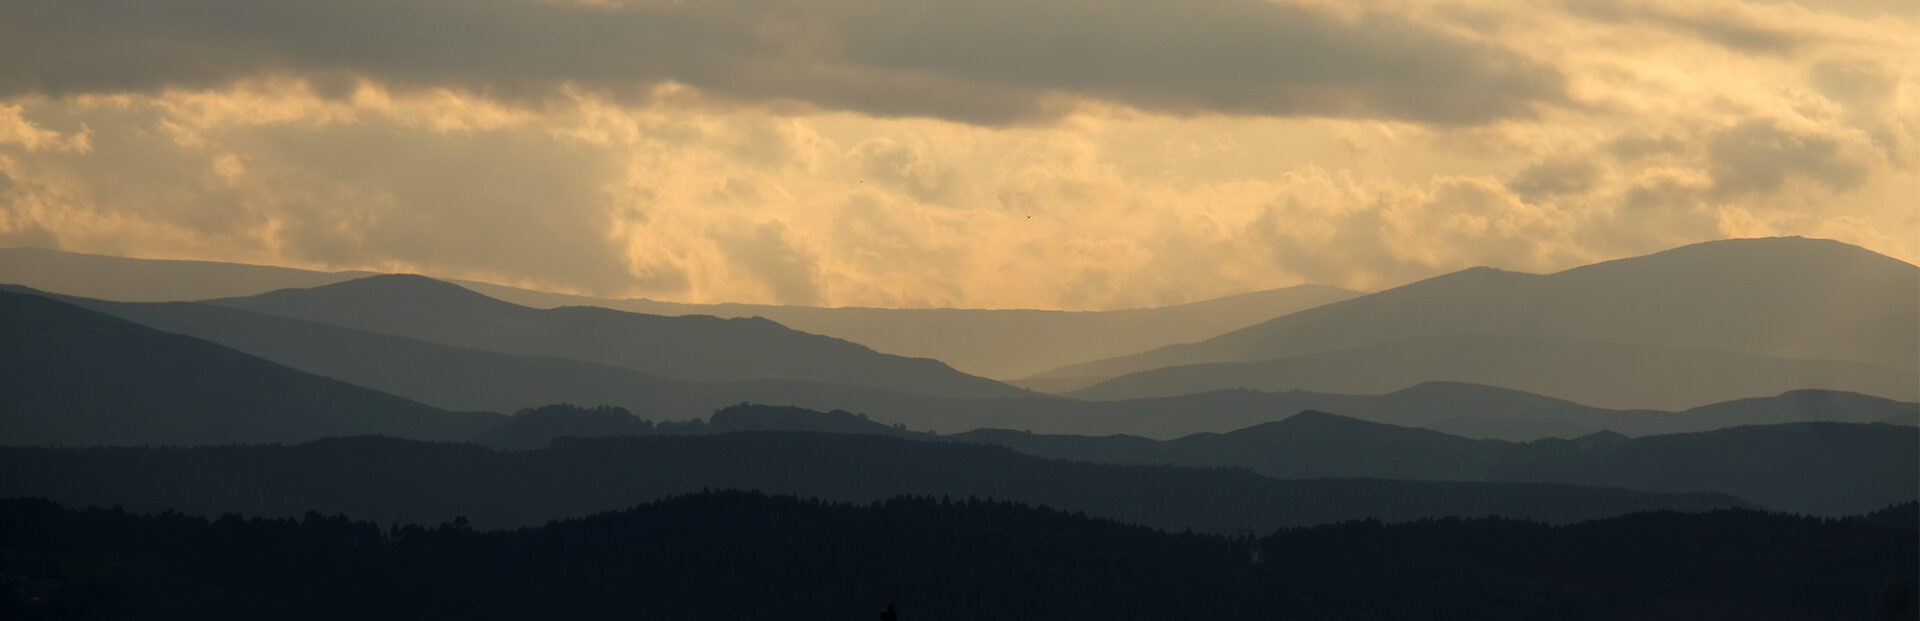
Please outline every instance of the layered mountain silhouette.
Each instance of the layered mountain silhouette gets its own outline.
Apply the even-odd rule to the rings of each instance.
[[[61,294],[120,301],[184,301],[253,295],[281,289],[315,287],[375,275],[361,271],[327,272],[221,262],[172,260],[137,259],[21,247],[0,249],[0,283],[9,283]]]
[[[662,378],[611,365],[551,357],[516,355],[458,347],[197,303],[121,303],[53,295],[57,299],[161,330],[204,339],[292,368],[400,396],[446,410],[508,413],[563,402],[623,407],[640,417],[661,422],[704,418],[716,409],[742,402],[796,405],[820,411],[840,409],[864,413],[875,421],[949,433],[979,428],[1027,429],[1042,433],[1094,435],[1125,434],[1167,439],[1206,431],[1223,432],[1277,420],[1309,408],[1403,426],[1432,428],[1463,436],[1523,440],[1555,436],[1572,438],[1607,429],[1634,436],[1712,429],[1745,424],[1815,421],[1920,423],[1920,405],[1842,393],[1809,391],[1744,401],[1737,407],[1712,408],[1713,415],[1646,410],[1628,411],[1596,408],[1522,392],[1468,384],[1433,382],[1382,395],[1353,395],[1300,391],[1269,393],[1240,390],[1110,402],[1087,402],[1041,396],[1001,399],[939,398],[864,387],[789,380],[707,383]]]
[[[1131,373],[1198,364],[1265,361],[1430,339],[1523,338],[1538,344],[1548,339],[1665,348],[1699,348],[1774,358],[1848,362],[1909,373],[1920,366],[1920,267],[1839,242],[1798,238],[1711,241],[1641,257],[1601,263],[1547,275],[1522,274],[1485,268],[1471,269],[1348,300],[1301,311],[1203,341],[1060,368],[1036,376],[1026,385],[1085,386]],[[1492,340],[1458,362],[1487,364],[1507,354]],[[1905,399],[1911,388],[1884,396]],[[1781,386],[1780,390],[1815,386]]]
[[[878,423],[848,412],[815,412],[793,407],[742,405],[719,410],[709,421],[657,425],[609,409],[555,406],[523,413],[481,436],[483,444],[518,449],[543,447],[557,438],[627,435],[692,435],[750,431],[815,431],[1002,446],[1028,455],[1082,462],[1127,465],[1172,465],[1203,468],[1241,468],[1280,479],[1363,478],[1423,480],[1555,482],[1654,491],[1704,491],[1729,493],[1773,509],[1828,516],[1848,515],[1920,498],[1920,468],[1898,466],[1920,464],[1920,428],[1882,424],[1806,423],[1743,426],[1706,432],[1629,438],[1609,431],[1573,439],[1550,439],[1527,443],[1467,439],[1431,431],[1370,422],[1322,412],[1305,411],[1282,420],[1225,433],[1202,433],[1165,441],[1123,435],[1101,436],[1056,435],[989,429],[949,435],[934,435]]]
[[[1177,395],[1232,388],[1274,391],[1297,389],[1352,394],[1383,394],[1433,380],[1498,386],[1602,407],[1679,410],[1734,399],[1801,389],[1850,391],[1907,401],[1920,400],[1920,378],[1915,371],[1860,362],[1777,358],[1702,348],[1614,343],[1512,335],[1446,335],[1418,337],[1349,349],[1252,362],[1229,362],[1168,367],[1129,374],[1067,394],[1077,398],[1105,400]]]
[[[1855,514],[1920,497],[1920,429],[1887,425],[1832,423],[1798,423],[1736,427],[1706,432],[1627,439],[1610,433],[1570,440],[1548,439],[1527,444],[1508,454],[1490,470],[1485,480],[1536,481],[1620,487],[1643,490],[1714,490],[1734,494],[1776,510],[1826,516]]]
[[[995,498],[1037,504],[1166,529],[1231,533],[1372,517],[1393,522],[1431,517],[1497,515],[1561,523],[1653,510],[1693,511],[1752,505],[1724,494],[1656,493],[1551,484],[1370,480],[1366,479],[1278,480],[1241,470],[1087,464],[1044,459],[997,447],[862,435],[797,432],[749,432],[712,435],[573,439],[543,450],[498,452],[476,446],[371,438],[330,439],[294,446],[180,448],[0,449],[0,497],[43,497],[70,505],[122,506],[137,511],[172,509],[197,515],[297,516],[309,511],[373,516],[400,522],[438,523],[463,516],[478,528],[529,526],[707,489],[740,489],[859,504],[901,495]]]
[[[907,430],[903,425],[890,426],[873,421],[865,416],[838,410],[820,412],[798,407],[741,404],[720,409],[707,419],[657,422],[638,417],[624,408],[607,406],[583,407],[564,403],[523,410],[475,437],[474,443],[498,449],[528,450],[549,448],[554,441],[570,438],[592,438],[658,435],[701,435],[753,431],[811,432],[876,435],[932,440],[938,435]]]
[[[1195,341],[1303,309],[1353,297],[1359,293],[1320,285],[1302,285],[1166,307],[1084,312],[1029,310],[834,308],[738,304],[684,304],[641,299],[615,299],[551,293],[477,282],[451,281],[494,298],[531,307],[592,306],[653,315],[707,315],[725,318],[765,317],[793,329],[848,340],[890,354],[938,359],[964,372],[994,378],[1021,377],[1071,363],[1132,353],[1168,344]],[[31,248],[0,248],[0,280],[50,292],[114,301],[187,301],[250,296],[282,289],[316,287],[373,275],[366,272],[326,272],[227,263],[120,258]]]
[[[1042,396],[1002,399],[939,398],[864,387],[789,380],[712,383],[691,382],[653,376],[617,366],[552,357],[522,356],[445,345],[198,303],[120,303],[54,295],[54,298],[162,330],[204,339],[293,368],[386,392],[447,410],[508,413],[560,402],[618,406],[651,421],[679,421],[705,417],[717,409],[740,402],[786,404],[821,410],[842,409],[864,413],[876,421],[950,433],[979,428],[1027,429],[1043,433],[1092,435],[1129,434],[1154,438],[1172,438],[1205,431],[1228,431],[1280,419],[1302,410],[1322,410],[1395,425],[1435,428],[1459,435],[1517,440],[1582,436],[1602,430],[1638,435],[1704,430],[1746,424],[1809,421],[1920,423],[1920,405],[1847,394],[1814,391],[1746,401],[1741,407],[1718,408],[1712,416],[1679,415],[1675,412],[1607,410],[1521,392],[1467,384],[1433,382],[1382,395],[1353,395],[1300,391],[1268,393],[1241,390],[1110,402],[1086,402]]]
[[[640,299],[609,299],[546,293],[470,282],[472,289],[505,300],[536,307],[583,305],[662,315],[698,314],[725,317],[765,317],[797,330],[847,339],[887,353],[939,359],[965,372],[992,378],[1019,378],[1080,361],[1128,354],[1164,345],[1200,340],[1293,312],[1358,296],[1358,292],[1322,285],[1301,285],[1170,306],[1102,311],[1070,311],[1011,309],[938,309],[836,308],[735,304],[683,304]]]
[[[399,437],[447,440],[466,439],[499,421],[498,414],[445,412],[419,403],[285,367],[208,342],[156,330],[43,297],[0,291],[0,377],[1,443],[10,445],[195,444],[294,442],[347,434],[381,434]]]
[[[1467,439],[1431,431],[1368,422],[1309,409],[1281,420],[1224,433],[1200,433],[1162,442],[1131,436],[1074,436],[1033,434],[1006,430],[979,430],[951,436],[947,440],[1001,445],[1032,455],[1099,463],[1136,464],[1169,464],[1202,467],[1238,467],[1276,478],[1388,478],[1418,480],[1481,480],[1489,467],[1511,445],[1499,441]]]
[[[1006,446],[1027,454],[1100,463],[1242,467],[1277,478],[1368,477],[1420,480],[1530,481],[1616,487],[1649,491],[1716,491],[1735,495],[1773,509],[1826,516],[1849,515],[1920,497],[1920,429],[1880,424],[1818,423],[1743,426],[1706,432],[1629,438],[1607,432],[1570,440],[1550,439],[1523,444],[1462,438],[1425,430],[1397,427],[1309,411],[1284,420],[1224,434],[1202,434],[1161,442],[1126,436],[1054,436],[983,430],[947,438]]]
[[[958,372],[938,361],[880,354],[866,347],[838,339],[795,331],[763,318],[725,319],[699,316],[663,317],[588,307],[569,307],[541,310],[503,302],[453,284],[417,276],[391,275],[365,278],[315,288],[283,290],[251,297],[213,300],[210,304],[467,348],[531,356],[549,356],[613,365],[657,376],[696,381],[723,382],[762,379],[792,379],[865,386],[929,395],[960,397],[1023,396],[1027,391]]]
[[[56,296],[54,298],[158,329],[212,341],[290,367],[456,411],[474,410],[507,413],[552,403],[569,402],[625,406],[640,415],[659,420],[677,420],[703,416],[716,408],[740,401],[702,384],[653,376],[622,367],[556,357],[524,356],[437,344],[401,337],[199,303],[125,303]],[[837,387],[851,392],[861,388]]]

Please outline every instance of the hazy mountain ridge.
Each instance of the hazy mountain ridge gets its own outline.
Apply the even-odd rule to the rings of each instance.
[[[1424,336],[1343,350],[1252,362],[1225,362],[1160,368],[1122,376],[1067,394],[1077,398],[1105,400],[1177,395],[1233,388],[1273,391],[1299,389],[1350,394],[1382,394],[1433,380],[1496,386],[1608,408],[1680,410],[1718,402],[1801,389],[1850,391],[1905,401],[1920,401],[1920,377],[1915,371],[1860,362],[1774,358],[1712,349],[1601,342],[1524,336],[1484,334]]]
[[[0,442],[11,445],[171,444],[301,441],[336,435],[379,433],[426,439],[466,439],[502,418],[495,414],[446,412],[416,402],[288,368],[208,342],[156,330],[43,297],[0,291],[0,376],[0,416],[7,421]]]
[[[1202,341],[1055,369],[1035,378],[1110,378],[1151,369],[1220,362],[1251,362],[1366,347],[1408,338],[1476,334],[1570,339],[1714,349],[1765,356],[1858,362],[1900,369],[1920,367],[1920,267],[1839,242],[1798,238],[1720,240],[1543,275],[1474,268],[1299,312]]]
[[[968,373],[995,378],[1019,378],[1074,362],[1131,353],[1166,344],[1194,341],[1307,308],[1351,298],[1361,293],[1322,285],[1301,285],[1170,306],[1103,311],[1068,311],[1012,309],[899,309],[852,307],[832,308],[738,304],[682,304],[640,299],[608,299],[543,293],[475,283],[467,286],[499,298],[531,306],[585,305],[661,315],[703,314],[724,317],[764,317],[797,330],[843,338],[887,353],[938,359]]]
[[[27,247],[0,248],[0,281],[67,295],[118,301],[145,302],[184,301],[253,295],[279,289],[320,286],[376,274],[362,271],[328,272],[224,262],[124,258]]]
[[[885,355],[851,342],[795,331],[765,319],[723,319],[697,316],[667,317],[585,307],[539,310],[496,300],[453,284],[416,276],[376,276],[309,289],[283,290],[251,297],[211,300],[206,303],[454,346],[522,355],[559,357],[619,366],[658,376],[692,381],[725,382],[764,379],[792,379],[865,386],[940,396],[966,397],[1019,396],[1027,391],[958,372],[938,361]]]
[[[836,308],[742,304],[688,304],[639,299],[613,299],[545,292],[474,281],[450,281],[494,298],[530,307],[594,306],[652,315],[707,315],[725,318],[764,317],[794,329],[856,342],[887,354],[938,359],[966,373],[997,378],[1020,377],[1074,362],[1131,353],[1167,344],[1198,340],[1305,308],[1360,295],[1355,292],[1317,284],[1248,293],[1164,307],[1083,312],[1039,310]],[[121,258],[30,248],[0,248],[0,280],[54,293],[115,301],[150,302],[187,301],[251,296],[288,288],[309,288],[375,275],[369,272],[327,272],[228,263]]]
[[[944,399],[858,387],[783,380],[709,384],[661,378],[614,366],[548,357],[530,357],[454,347],[198,303],[120,303],[52,295],[56,299],[156,328],[212,341],[273,362],[454,411],[512,412],[559,402],[621,406],[650,421],[678,421],[706,417],[716,409],[742,402],[789,404],[822,411],[840,409],[865,413],[876,421],[950,433],[985,427],[1092,435],[1127,434],[1167,439],[1205,431],[1225,432],[1276,420],[1310,409],[1410,427],[1431,427],[1478,437],[1529,440],[1547,436],[1574,437],[1609,428],[1630,435],[1694,431],[1744,424],[1814,420],[1857,422],[1899,420],[1920,425],[1920,404],[1817,392],[1789,393],[1830,397],[1754,399],[1737,408],[1719,408],[1714,416],[1678,415],[1672,412],[1607,410],[1515,391],[1461,384],[1427,383],[1383,395],[1345,395],[1296,391],[1273,393],[1222,391],[1176,397],[1091,403],[1051,397],[1008,399]]]

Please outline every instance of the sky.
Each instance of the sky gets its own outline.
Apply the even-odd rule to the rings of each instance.
[[[1740,1],[1314,0],[341,0],[279,3],[250,0],[8,0],[0,13],[0,244],[126,256],[410,272],[598,296],[835,306],[1101,309],[1164,305],[1309,282],[1371,291],[1473,266],[1544,272],[1731,236],[1801,235],[1837,239],[1914,263],[1920,256],[1920,4],[1908,0]]]

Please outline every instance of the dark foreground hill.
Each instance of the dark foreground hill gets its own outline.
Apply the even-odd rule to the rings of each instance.
[[[39,296],[0,292],[0,419],[0,445],[181,444],[294,442],[345,434],[376,434],[425,439],[466,439],[497,422],[495,414],[446,412],[412,401],[277,365],[212,343],[163,332]]]
[[[1752,504],[1719,493],[1662,494],[1563,485],[1351,479],[1282,481],[1240,470],[1098,465],[1048,460],[994,447],[860,435],[769,432],[572,440],[542,451],[496,452],[476,446],[368,438],[333,439],[299,445],[195,448],[0,449],[0,496],[40,496],[75,505],[121,505],[138,510],[175,509],[202,516],[233,512],[284,517],[313,509],[402,522],[438,522],[464,515],[479,527],[522,527],[705,489],[749,489],[837,501],[866,502],[903,494],[1008,499],[1164,528],[1230,532],[1373,517],[1393,521],[1453,515],[1520,517],[1558,523],[1650,510],[1703,510]]]
[[[663,500],[621,511],[515,531],[478,532],[464,522],[394,528],[313,513],[299,519],[206,518],[67,509],[39,500],[0,500],[0,614],[10,619],[123,618],[568,618],[841,620],[873,617],[891,603],[902,620],[1149,619],[1912,619],[1918,538],[1909,518],[1905,527],[1882,526],[1880,518],[1826,521],[1744,511],[1639,514],[1566,526],[1495,519],[1347,523],[1236,537],[1168,533],[1008,502],[901,497],[859,506],[737,492],[712,492]]]

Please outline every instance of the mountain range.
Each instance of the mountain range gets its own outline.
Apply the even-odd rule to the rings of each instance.
[[[327,285],[210,300],[214,304],[470,349],[607,364],[667,379],[712,383],[799,382],[953,398],[1032,396],[931,360],[889,358],[872,348],[926,351],[995,371],[1078,355],[1094,343],[1120,351],[1150,340],[1199,339],[1133,354],[1055,368],[1014,382],[1020,386],[1094,400],[1173,397],[1224,389],[1383,395],[1437,380],[1515,389],[1603,408],[1677,411],[1724,401],[1810,389],[1855,392],[1908,402],[1920,395],[1920,267],[1826,239],[1770,238],[1716,241],[1544,275],[1475,268],[1367,295],[1305,287],[1165,308],[1091,313],[1020,311],[829,309],[758,306],[681,306],[642,300],[600,300],[481,284],[457,285],[413,277],[283,271],[289,280],[341,280]],[[270,279],[278,268],[119,259],[11,248],[0,252],[0,274],[67,288],[152,296],[130,273],[166,283],[192,282],[189,274],[235,274],[249,287]],[[759,314],[839,332],[864,330],[861,345],[796,332],[763,320],[682,319],[572,307],[541,310],[483,296],[475,289],[536,304],[601,303],[676,312],[705,309],[724,314]],[[868,393],[840,403],[809,401],[801,405],[875,410],[890,394]],[[844,393],[783,385],[758,390],[765,395]],[[1262,318],[1266,321],[1206,338],[1210,331]],[[1485,432],[1515,438],[1516,428],[1497,428]]]
[[[540,448],[564,437],[713,434],[776,431],[879,435],[923,441],[995,445],[1038,457],[1102,464],[1237,468],[1280,479],[1376,478],[1380,479],[1567,483],[1652,491],[1706,491],[1728,493],[1773,509],[1828,517],[1854,514],[1920,498],[1920,468],[1904,467],[1920,463],[1920,428],[1882,424],[1802,423],[1739,426],[1710,431],[1631,438],[1607,431],[1572,439],[1548,439],[1525,443],[1469,439],[1431,431],[1370,422],[1311,410],[1279,420],[1225,433],[1203,433],[1162,441],[1126,435],[1096,436],[1038,434],[994,428],[940,436],[887,425],[845,411],[817,412],[791,407],[742,405],[719,410],[704,424],[652,424],[615,410],[553,406],[517,415],[477,438],[490,446],[518,449]]]
[[[460,347],[520,355],[555,357],[612,365],[658,376],[693,381],[723,382],[762,379],[792,379],[874,387],[928,395],[960,397],[1004,397],[1025,395],[1027,391],[958,372],[936,360],[886,355],[844,340],[794,331],[766,319],[724,319],[701,316],[664,317],[591,307],[531,308],[500,301],[455,285],[417,276],[389,275],[364,278],[308,289],[286,289],[244,298],[211,299],[208,304]]]
[[[1264,361],[1210,363],[1168,367],[1132,373],[1066,394],[1075,398],[1107,400],[1170,396],[1233,388],[1278,391],[1297,389],[1350,394],[1381,394],[1432,381],[1484,384],[1539,394],[1606,408],[1680,410],[1723,401],[1800,389],[1856,392],[1905,401],[1920,401],[1920,380],[1915,371],[1860,362],[1779,358],[1694,347],[1627,344],[1513,335],[1434,335]]]
[[[164,449],[129,447],[78,449],[0,448],[0,497],[42,497],[74,506],[119,505],[137,511],[171,509],[195,515],[296,516],[311,510],[371,516],[400,523],[438,523],[464,516],[475,528],[510,528],[587,515],[704,489],[742,489],[861,504],[900,495],[994,498],[1036,504],[1165,529],[1227,533],[1366,518],[1400,521],[1447,516],[1503,516],[1561,523],[1653,510],[1697,511],[1754,505],[1721,493],[1645,493],[1622,489],[1547,484],[1357,479],[1279,480],[1240,470],[1077,463],[1030,456],[999,447],[850,434],[794,432],[744,432],[713,435],[572,439],[542,450],[499,452],[476,446],[364,437],[331,439],[290,446],[238,446]]]
[[[1043,433],[1096,435],[1123,434],[1165,439],[1207,431],[1223,432],[1277,420],[1303,410],[1321,410],[1396,425],[1434,428],[1461,435],[1516,440],[1587,435],[1602,430],[1638,435],[1704,430],[1744,424],[1808,421],[1915,423],[1916,404],[1834,392],[1800,391],[1743,401],[1742,406],[1684,412],[1608,410],[1511,390],[1456,383],[1430,382],[1382,395],[1348,395],[1299,391],[1269,393],[1240,390],[1118,401],[1082,401],[1037,395],[987,399],[943,398],[864,387],[792,380],[703,383],[659,377],[619,366],[548,356],[526,356],[453,346],[200,303],[125,303],[51,295],[59,300],[154,328],[211,341],[295,369],[386,392],[447,410],[509,413],[559,402],[614,405],[651,420],[678,421],[704,417],[718,408],[742,402],[796,405],[819,410],[842,409],[861,412],[885,423],[952,432],[981,428],[1027,429]]]
[[[280,366],[206,341],[156,330],[38,296],[0,291],[0,378],[0,421],[5,421],[0,445],[202,444],[300,441],[339,435],[376,433],[411,438],[451,440],[467,439],[498,422],[500,414],[448,412],[402,398]]]
[[[1322,285],[1300,285],[1164,307],[1097,311],[951,309],[836,308],[741,304],[686,304],[634,298],[605,298],[539,291],[475,281],[447,281],[500,300],[531,307],[592,306],[652,315],[704,315],[725,318],[763,317],[801,331],[849,340],[889,354],[938,359],[968,374],[997,378],[1021,377],[1070,363],[1131,353],[1163,345],[1198,340],[1306,308],[1352,297],[1360,293]],[[160,302],[246,297],[283,289],[317,287],[377,275],[362,271],[329,272],[215,262],[138,259],[74,253],[35,248],[0,248],[0,281],[67,295],[115,301]]]
[[[1105,383],[1093,395],[1163,395],[1208,388],[1287,386],[1300,366],[1328,360],[1348,371],[1323,381],[1364,382],[1369,369],[1392,369],[1404,357],[1445,357],[1438,344],[1460,351],[1449,364],[1464,367],[1454,379],[1524,389],[1531,361],[1558,361],[1555,375],[1577,377],[1631,371],[1631,367],[1689,350],[1716,350],[1727,362],[1740,362],[1729,354],[1800,361],[1802,369],[1776,369],[1804,385],[1778,386],[1765,394],[1827,382],[1875,384],[1890,378],[1905,378],[1900,387],[1872,391],[1890,398],[1911,399],[1920,369],[1920,267],[1842,243],[1796,237],[1715,241],[1543,275],[1474,268],[1286,315],[1206,340],[1054,369],[1018,383],[1060,392]],[[1698,372],[1668,386],[1642,382],[1632,393],[1669,394],[1640,403],[1627,394],[1595,405],[1675,408],[1701,405],[1744,388]],[[1608,344],[1606,364],[1576,365],[1596,343]],[[1202,373],[1222,380],[1194,382]],[[1178,367],[1216,365],[1189,371]]]
[[[1468,509],[1428,487],[1393,488],[1424,503],[1411,510],[1373,498],[1388,486],[1430,482],[1577,485],[1564,497],[1614,498],[1593,489],[1722,494],[1771,508],[1827,515],[1859,512],[1913,497],[1920,406],[1920,268],[1835,242],[1789,238],[1712,242],[1540,276],[1477,268],[1359,297],[1308,287],[1293,292],[1344,298],[1188,344],[1061,368],[1032,380],[1084,386],[1063,396],[1042,394],[959,371],[936,359],[905,357],[761,318],[673,317],[586,306],[530,307],[485,295],[467,286],[413,275],[304,274],[311,285],[189,302],[123,302],[44,293],[14,285],[0,292],[0,368],[10,380],[0,387],[0,444],[61,446],[301,443],[363,433],[415,440],[474,442],[511,451],[450,459],[484,471],[494,461],[547,473],[588,453],[719,451],[772,470],[705,461],[648,463],[667,472],[649,494],[684,490],[683,485],[757,486],[849,501],[923,492],[920,483],[971,494],[1035,484],[1034,503],[1059,498],[1171,527],[1201,519],[1068,492],[1067,479],[1114,482],[1131,475],[1242,499],[1273,483],[1221,483],[1237,475],[1329,486],[1301,501],[1344,509],[1311,518],[1344,519],[1381,506],[1414,517]],[[930,328],[988,344],[1040,325],[1075,338],[1126,330],[1157,334],[1156,321],[1181,317],[1190,331],[1293,303],[1278,293],[1143,311],[1028,315],[1018,311],[932,311]],[[188,273],[233,273],[251,288],[288,275],[271,268],[90,259],[8,251],[0,273],[38,265],[42,280],[60,280],[58,264],[145,277],[166,287],[197,290]],[[1304,508],[1227,509],[1220,501],[1162,493],[1156,503],[1184,503],[1267,524],[1288,523]],[[1540,499],[1499,488],[1459,488],[1492,505],[1547,516]],[[548,514],[654,498],[586,488]],[[366,439],[341,444],[380,453],[450,456],[428,444]],[[912,316],[865,309],[811,309],[875,329]],[[1051,483],[966,475],[1024,469],[1063,477]],[[1075,471],[1051,459],[1091,468],[1174,468],[1178,475]],[[28,468],[84,490],[86,477],[129,477],[102,469],[72,476]],[[910,467],[861,460],[916,453],[929,455]],[[837,483],[802,475],[808,459],[830,467]],[[140,290],[143,280],[94,280],[96,289]],[[558,485],[516,473],[500,481],[533,489]],[[240,461],[310,454],[263,447]],[[1020,453],[947,453],[980,443]],[[489,486],[442,473],[442,484]],[[1004,319],[1006,331],[967,332]],[[835,449],[873,455],[821,457]],[[880,479],[845,478],[867,469]]]

